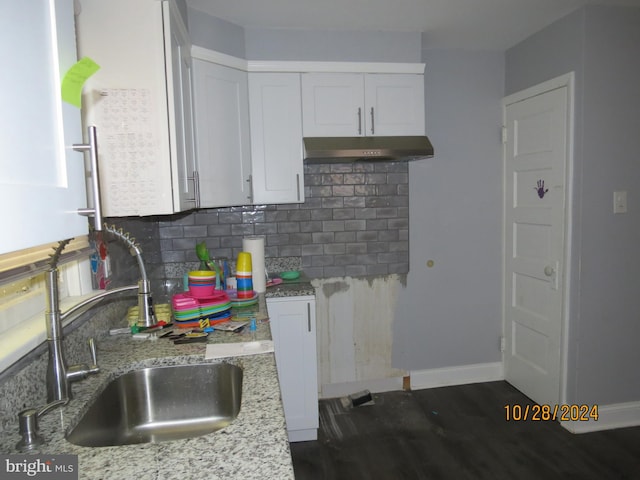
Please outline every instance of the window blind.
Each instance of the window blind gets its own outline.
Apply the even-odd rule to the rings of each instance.
[[[0,255],[0,284],[16,281],[22,278],[35,275],[48,269],[51,258],[59,243],[50,243],[39,246]],[[67,244],[60,257],[58,264],[62,264],[74,260],[87,257],[91,252],[87,235],[73,239]]]

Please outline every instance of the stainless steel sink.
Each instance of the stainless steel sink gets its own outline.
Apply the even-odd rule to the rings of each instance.
[[[240,411],[243,373],[241,368],[225,363],[155,367],[129,372],[111,381],[74,428],[67,435],[67,440],[76,445],[93,447],[122,445],[142,443],[150,443],[194,437],[210,433],[229,425],[237,416]]]

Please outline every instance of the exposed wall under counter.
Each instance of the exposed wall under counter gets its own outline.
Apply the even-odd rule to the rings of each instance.
[[[406,280],[406,275],[394,275],[360,278],[349,277],[326,279],[316,279],[312,283],[316,289],[316,319],[317,323],[320,396],[324,398],[340,397],[365,389],[373,391],[384,391],[401,390],[405,371],[395,368],[392,364],[393,334],[396,307],[399,292]]]

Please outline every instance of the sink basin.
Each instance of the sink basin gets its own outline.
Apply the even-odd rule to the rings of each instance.
[[[94,447],[160,442],[194,437],[210,433],[229,425],[237,416],[240,411],[243,373],[241,368],[227,363],[219,363],[146,368],[124,374],[111,381],[74,428],[67,435],[67,440],[76,445]]]

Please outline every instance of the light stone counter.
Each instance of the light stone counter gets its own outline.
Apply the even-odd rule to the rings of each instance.
[[[286,281],[277,285],[268,287],[264,297],[268,298],[315,295],[315,290],[310,281],[303,272],[298,279]],[[278,278],[277,273],[273,277]]]
[[[204,359],[205,344],[175,345],[167,339],[145,340],[134,340],[127,336],[117,336],[101,341],[98,345],[98,361],[102,372],[72,385],[74,397],[67,406],[50,412],[40,419],[40,431],[46,442],[36,453],[65,453],[79,455],[79,479],[187,480],[192,479],[293,479],[294,475],[281,400],[274,353],[230,358],[223,360],[243,367],[243,383],[241,409],[237,418],[228,426],[214,433],[189,439],[159,443],[93,448],[76,446],[64,440],[64,433],[75,424],[108,382],[126,372],[146,367],[221,361]],[[215,332],[209,335],[209,342],[239,342],[252,340],[248,333],[237,334],[224,332]],[[0,452],[16,453],[15,446],[19,439],[17,428],[0,439]],[[256,339],[270,339],[269,323],[263,321],[258,324]],[[265,295],[261,295],[261,309],[265,308]]]

